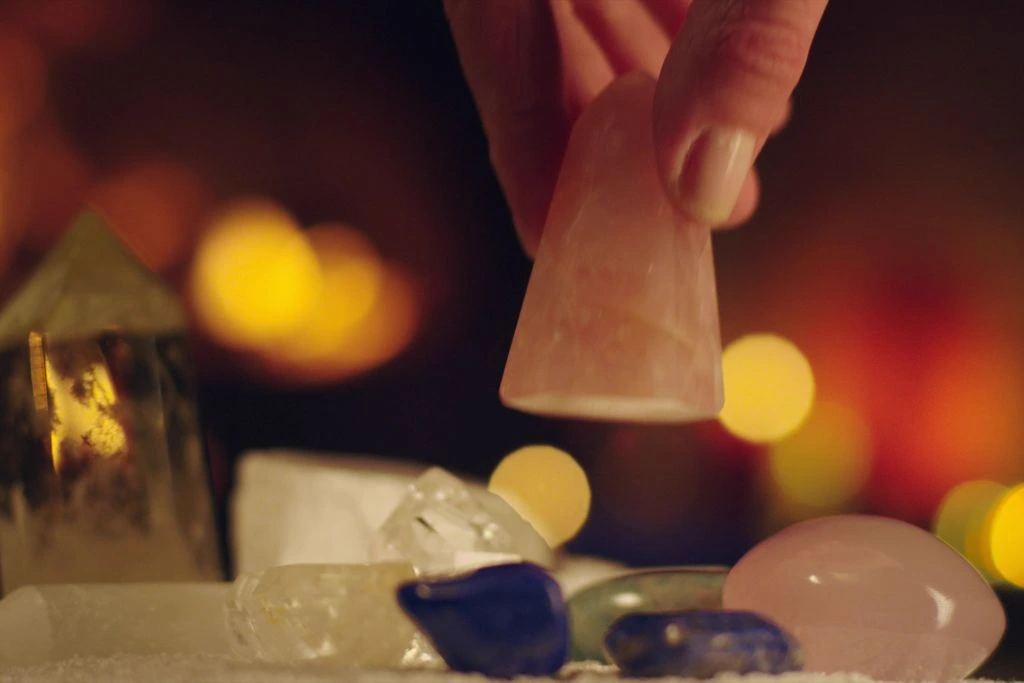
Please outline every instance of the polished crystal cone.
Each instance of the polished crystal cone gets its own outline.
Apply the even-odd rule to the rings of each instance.
[[[0,314],[0,587],[5,594],[25,584],[143,581],[218,580],[222,575],[208,472],[198,425],[195,384],[184,313],[175,295],[131,255],[97,214],[85,213]]]
[[[670,205],[657,172],[651,130],[654,80],[636,73],[617,80],[590,105],[577,122],[572,133],[506,365],[500,392],[504,404],[528,412],[553,416],[645,422],[677,422],[715,417],[723,404],[720,339],[710,230],[683,221]]]

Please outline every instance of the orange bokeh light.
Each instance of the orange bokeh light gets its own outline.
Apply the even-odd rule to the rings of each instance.
[[[193,248],[200,223],[209,206],[210,200],[198,176],[188,168],[175,163],[151,162],[127,169],[104,183],[95,191],[91,202],[106,215],[114,229],[142,262],[155,271],[161,272],[183,263],[189,256]]]
[[[80,211],[87,197],[92,180],[93,170],[80,152],[55,122],[48,121],[42,125],[35,127],[21,139],[10,161],[8,185],[3,208],[4,229],[9,245],[18,239],[29,247],[39,251],[47,249],[60,237]]]
[[[47,68],[42,52],[25,33],[5,29],[0,31],[0,145],[6,145],[15,134],[39,112],[45,99]]]
[[[207,331],[227,346],[260,351],[288,338],[299,330],[315,307],[322,288],[322,273],[311,244],[286,210],[271,201],[259,199],[244,199],[231,202],[216,213],[202,239],[191,272],[191,293],[196,312]]]
[[[380,366],[398,356],[415,337],[420,319],[418,303],[414,287],[408,276],[394,265],[380,264],[379,279],[372,306],[360,317],[352,319],[347,311],[352,295],[337,286],[338,280],[334,278],[334,286],[328,284],[306,324],[287,340],[277,345],[265,355],[273,375],[302,383],[335,381],[361,374]],[[331,283],[329,262],[326,266],[325,281]],[[347,325],[337,325],[338,317],[352,321]]]
[[[152,22],[156,10],[153,0],[10,0],[9,15],[41,38],[49,48],[57,50],[80,50],[90,47],[94,52],[111,53],[130,46],[145,35]]]

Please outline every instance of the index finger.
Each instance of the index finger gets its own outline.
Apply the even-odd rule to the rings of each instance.
[[[445,7],[461,64],[487,134],[491,161],[504,190],[518,230],[527,250],[532,253],[543,226],[568,134],[569,124],[562,102],[562,73],[557,32],[549,3],[545,0],[445,0]]]

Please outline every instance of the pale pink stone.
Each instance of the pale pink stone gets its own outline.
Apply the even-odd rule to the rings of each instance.
[[[634,74],[617,80],[588,107],[573,130],[507,362],[500,392],[504,404],[529,412],[557,416],[654,422],[696,420],[717,416],[723,401],[718,313],[709,229],[685,223],[671,207],[655,167],[651,114],[655,82],[648,75]]]
[[[773,619],[797,638],[804,647],[807,670],[818,672],[855,672],[881,680],[924,681],[958,680],[967,676],[993,652],[1005,630],[1005,614],[993,590],[962,557],[930,533],[898,520],[867,516],[837,516],[796,524],[756,546],[732,569],[726,581],[723,600],[725,608],[753,610]]]

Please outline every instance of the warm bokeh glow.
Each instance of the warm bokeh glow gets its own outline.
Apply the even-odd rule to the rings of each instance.
[[[504,499],[535,527],[552,547],[557,547],[572,539],[581,529],[589,514],[591,493],[587,476],[578,463],[567,453],[554,447],[545,445],[531,445],[512,452],[504,458],[491,475],[489,489]]]
[[[794,434],[773,445],[769,453],[769,470],[779,493],[800,506],[820,511],[840,510],[860,492],[868,477],[870,465],[870,436],[866,426],[857,414],[842,405],[831,403],[819,403],[814,408],[804,425]]]
[[[74,141],[54,121],[45,119],[41,122],[29,128],[23,137],[20,150],[12,157],[4,210],[4,230],[11,233],[4,238],[15,237],[32,250],[39,252],[47,250],[57,241],[83,207],[93,180],[93,168]]]
[[[315,252],[306,237],[283,209],[267,201],[245,200],[230,205],[214,218],[199,247],[192,274],[192,293],[196,310],[209,333],[228,345],[253,348],[275,343],[300,329],[314,308],[322,289],[322,275]]]
[[[266,352],[267,371],[290,382],[307,383],[331,382],[352,377],[374,369],[392,360],[405,350],[415,337],[420,321],[420,311],[414,287],[408,276],[395,265],[386,265],[383,271],[378,295],[372,308],[367,315],[346,329],[341,336],[333,339],[334,345],[330,347],[319,346],[321,353],[313,355],[303,339],[291,335]],[[330,300],[321,297],[311,315],[333,315]]]
[[[151,24],[156,9],[153,0],[23,0],[10,3],[9,16],[32,30],[51,50],[72,52],[84,50],[108,55],[130,47],[145,36]]]
[[[94,192],[91,203],[105,215],[118,235],[143,263],[154,271],[161,272],[184,262],[190,254],[201,219],[208,209],[208,198],[199,177],[188,168],[175,163],[153,162],[129,168],[109,179]]]
[[[39,110],[43,104],[46,87],[46,65],[42,51],[30,39],[27,34],[7,29],[0,29],[0,144],[7,145],[10,137],[18,132]]]
[[[983,480],[965,482],[951,489],[943,499],[934,520],[933,529],[937,536],[959,552],[981,571],[989,574],[992,570],[988,557],[988,540],[985,530],[985,521],[1007,490],[1006,486],[993,481]]]
[[[748,441],[762,443],[777,441],[794,432],[806,418],[813,403],[815,388],[813,373],[807,359],[794,344],[778,336],[769,334],[756,334],[743,337],[733,342],[724,350],[722,359],[725,395],[725,403],[719,419],[732,434]]]
[[[344,355],[346,346],[350,339],[360,334],[357,328],[365,323],[379,300],[385,275],[385,267],[372,243],[362,234],[348,227],[337,225],[325,225],[312,228],[308,234],[311,243],[318,256],[323,274],[323,288],[316,306],[288,342],[280,346],[281,354],[293,362],[303,364],[330,364],[339,354]]]
[[[992,566],[999,577],[1019,587],[1024,588],[1024,483],[1006,492],[991,512],[986,523],[987,538]]]

